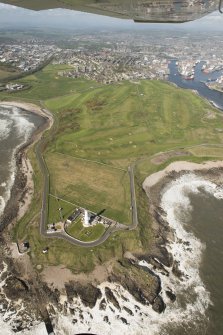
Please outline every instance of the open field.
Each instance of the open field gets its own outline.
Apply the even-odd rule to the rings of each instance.
[[[17,69],[10,66],[4,65],[0,65],[0,82],[3,79],[7,78],[20,73],[21,72]]]
[[[129,177],[127,172],[114,169],[112,167],[84,161],[76,159],[71,156],[63,155],[55,153],[49,153],[46,160],[50,174],[50,193],[51,193],[80,206],[88,209],[96,213],[105,210],[103,215],[110,218],[127,224],[131,223],[130,208],[130,192]],[[49,213],[51,217],[52,211],[50,207]]]
[[[71,215],[75,210],[76,208],[77,207],[69,203],[56,198],[51,196],[49,196],[49,219],[48,223],[56,223],[61,221],[61,216],[62,215],[64,221],[66,220],[69,215]],[[59,208],[62,208],[61,213],[61,215],[60,214]]]
[[[34,101],[42,100],[45,105],[54,115],[55,123],[51,131],[45,135],[49,142],[44,154],[50,173],[50,193],[74,204],[62,203],[67,216],[79,205],[96,212],[106,208],[104,215],[127,224],[130,218],[129,208],[130,202],[128,167],[131,163],[135,163],[135,176],[139,225],[136,230],[114,233],[104,244],[94,248],[92,250],[76,247],[61,240],[45,239],[39,235],[39,216],[41,204],[41,192],[42,178],[32,149],[29,154],[34,168],[35,194],[30,210],[13,229],[14,238],[29,239],[31,246],[31,256],[34,264],[63,264],[75,272],[90,272],[97,263],[101,264],[111,258],[120,259],[126,251],[138,253],[148,252],[153,238],[151,227],[151,218],[148,211],[148,200],[142,189],[142,182],[148,175],[161,169],[176,160],[186,160],[200,162],[209,159],[222,159],[222,150],[220,146],[223,142],[223,134],[219,129],[223,119],[220,113],[192,92],[176,88],[166,83],[155,81],[141,81],[139,85],[128,82],[119,84],[99,87],[96,83],[66,78],[56,79],[57,67],[48,65],[44,70],[21,80],[31,83],[32,89],[14,94],[12,99],[30,99]],[[50,196],[49,207],[49,222],[59,219],[58,202]],[[154,155],[172,150],[173,154],[164,156],[154,159]],[[42,249],[49,245],[49,253],[43,256]],[[78,227],[73,227],[73,234],[80,234]],[[0,98],[9,98],[11,97],[0,93]],[[181,155],[177,156],[179,150]],[[203,147],[199,145],[205,143]]]

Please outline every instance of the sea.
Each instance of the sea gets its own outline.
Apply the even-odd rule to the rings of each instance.
[[[5,207],[10,197],[11,189],[13,185],[15,179],[16,167],[15,155],[17,151],[29,140],[35,130],[39,127],[44,124],[44,119],[40,116],[36,114],[28,112],[22,109],[4,104],[6,105],[0,105],[0,222]]]
[[[105,312],[99,309],[99,303],[91,310],[83,305],[78,297],[75,303],[77,310],[76,323],[73,322],[74,316],[70,315],[64,315],[60,311],[55,315],[53,322],[55,334],[65,335],[72,335],[80,333],[90,333],[100,335],[189,335],[223,335],[223,245],[222,241],[223,233],[223,187],[220,187],[193,172],[189,172],[170,182],[163,191],[160,205],[166,213],[165,217],[175,234],[175,240],[168,243],[167,248],[172,254],[182,274],[181,280],[172,274],[168,276],[159,272],[162,288],[161,295],[166,303],[166,311],[159,315],[149,306],[142,306],[133,299],[128,292],[116,284],[112,283],[104,283],[99,286],[104,297],[105,287],[109,286],[112,290],[121,307],[121,312],[108,307]],[[26,142],[36,128],[40,126],[42,121],[40,117],[15,107],[1,106],[0,111],[0,186],[0,210],[3,211],[6,202],[9,198],[16,170],[15,161],[15,151]],[[180,76],[177,69],[176,60],[170,62],[170,73],[169,80],[181,87],[198,90],[199,94],[218,105],[219,109],[223,109],[223,94],[219,92],[210,90],[199,78],[206,81],[201,72],[201,64],[197,64],[195,80],[186,81]],[[13,334],[8,324],[4,323],[0,314],[0,323],[1,329],[5,329],[5,334]],[[172,290],[176,295],[176,301],[171,303],[166,294],[166,290]],[[140,264],[152,270],[150,264],[142,260]],[[41,325],[38,334],[45,334],[45,327]],[[133,310],[133,315],[129,315],[123,307]],[[36,330],[20,333],[28,335],[34,334]],[[126,324],[122,322],[122,316],[126,320]],[[109,322],[105,321],[105,317],[109,317]],[[82,317],[78,317],[81,309]]]

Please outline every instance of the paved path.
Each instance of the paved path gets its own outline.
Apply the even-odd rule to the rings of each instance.
[[[132,225],[128,228],[131,229],[135,229],[138,225],[137,205],[136,202],[135,186],[134,177],[134,166],[132,165],[128,168],[130,179],[130,183],[131,201],[132,219]]]

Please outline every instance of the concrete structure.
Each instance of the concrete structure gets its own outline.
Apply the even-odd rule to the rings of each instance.
[[[89,214],[87,210],[85,208],[84,213],[84,224],[82,224],[86,227],[89,227],[90,223],[89,222]]]

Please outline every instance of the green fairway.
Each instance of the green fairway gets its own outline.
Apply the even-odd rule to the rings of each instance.
[[[57,77],[60,66],[49,65],[43,70],[21,80],[32,85],[29,90],[13,94],[13,99],[40,101],[54,114],[55,123],[51,130],[44,135],[48,143],[44,155],[50,173],[49,223],[60,220],[60,214],[58,208],[62,208],[63,219],[66,219],[78,206],[85,207],[95,213],[105,209],[104,216],[126,224],[131,223],[130,199],[130,187],[128,171],[129,164],[135,164],[135,180],[139,226],[133,231],[117,232],[101,245],[91,250],[74,246],[60,239],[46,239],[39,235],[39,221],[41,205],[41,193],[43,181],[33,150],[29,154],[34,169],[35,193],[30,209],[24,217],[13,229],[14,240],[28,238],[31,245],[31,256],[34,264],[63,264],[74,272],[91,271],[96,264],[101,264],[112,259],[121,259],[126,251],[134,253],[148,253],[154,238],[151,227],[152,218],[149,213],[148,199],[142,189],[142,183],[149,174],[161,170],[171,162],[177,160],[200,162],[210,159],[222,159],[223,151],[221,147],[223,140],[223,134],[221,130],[222,114],[192,92],[174,87],[166,83],[157,81],[141,81],[138,85],[128,82],[104,86],[86,80]],[[80,223],[69,226],[70,234],[87,241],[94,240],[102,234],[104,227],[98,226],[93,230],[89,228],[83,228]],[[49,246],[48,255],[42,255],[42,248]],[[10,95],[0,93],[0,99],[9,99]],[[63,199],[58,201],[55,197]]]
[[[48,151],[60,153],[76,157],[104,162],[119,167],[127,168],[130,163],[144,156],[149,156],[159,151],[165,151],[174,147],[194,145],[201,143],[219,143],[223,135],[214,130],[219,126],[220,116],[210,120],[205,118],[206,113],[212,108],[197,96],[188,91],[177,89],[163,82],[142,81],[140,86],[125,82],[121,85],[107,86],[73,96],[64,97],[61,104],[61,98],[46,101],[46,106],[55,112],[59,120],[60,125],[53,142],[49,146]]]

